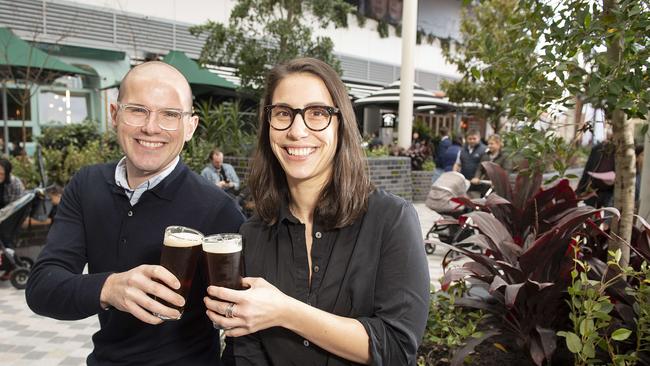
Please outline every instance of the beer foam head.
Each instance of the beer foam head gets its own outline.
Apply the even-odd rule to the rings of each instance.
[[[171,247],[190,247],[200,245],[203,237],[199,234],[190,232],[180,232],[178,233],[166,233],[164,240],[164,245]]]
[[[209,240],[204,239],[203,244],[203,250],[208,253],[219,254],[225,254],[234,253],[238,252],[242,250],[242,244],[241,239],[230,239],[212,240],[209,238],[205,238]]]

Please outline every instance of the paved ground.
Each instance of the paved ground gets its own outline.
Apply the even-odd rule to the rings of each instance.
[[[0,282],[0,365],[7,366],[30,365],[84,365],[86,357],[92,349],[91,335],[98,329],[98,322],[96,316],[78,321],[59,321],[38,316],[32,313],[25,303],[24,292],[14,289],[8,281]],[[433,255],[428,256],[432,283],[437,286],[437,279],[443,274],[440,265],[443,253],[439,248]],[[422,204],[415,204],[420,218],[423,234],[429,229],[437,215]],[[27,255],[37,255],[33,251]]]

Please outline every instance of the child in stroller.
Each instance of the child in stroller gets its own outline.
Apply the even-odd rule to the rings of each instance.
[[[17,255],[14,246],[22,224],[28,216],[34,217],[39,219],[46,215],[47,210],[43,201],[45,192],[44,188],[31,191],[28,191],[18,199],[8,204],[0,210],[0,270],[6,271],[0,279],[5,280],[9,279],[14,287],[18,289],[24,289],[26,285],[33,262],[31,258]]]
[[[442,174],[433,184],[430,191],[427,196],[425,204],[428,208],[442,215],[442,219],[437,220],[428,231],[424,239],[426,254],[433,254],[436,248],[436,244],[440,242],[450,244],[460,241],[471,235],[471,230],[462,230],[462,228],[458,223],[459,217],[468,212],[467,208],[461,204],[454,202],[452,199],[456,197],[467,197],[467,191],[470,187],[470,183],[461,173],[454,171],[450,171]],[[480,183],[490,185],[490,181],[481,180]],[[485,195],[489,194],[492,190],[486,190]]]

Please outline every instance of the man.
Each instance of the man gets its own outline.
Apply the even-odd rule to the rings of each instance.
[[[486,147],[480,140],[480,135],[477,130],[471,129],[466,135],[466,145],[462,148],[453,170],[461,172],[466,179],[470,180],[475,176],[476,172],[480,165],[481,159],[486,151]]]
[[[606,140],[593,146],[576,189],[576,193],[579,195],[595,191],[595,195],[585,200],[585,204],[598,208],[611,206],[613,202],[614,186],[613,180],[608,180],[600,179],[598,175],[594,176],[591,174],[598,173],[615,172],[615,150],[616,148],[612,142],[611,133],[607,135]]]
[[[223,162],[224,155],[218,148],[214,148],[209,155],[209,159],[210,163],[202,170],[201,175],[209,181],[234,196],[236,196],[240,186],[240,181],[232,165]]]
[[[92,166],[81,169],[66,187],[46,244],[33,269],[26,291],[27,304],[38,314],[64,320],[75,320],[98,314],[101,328],[93,337],[94,349],[87,359],[87,365],[220,365],[218,334],[207,317],[203,299],[206,293],[205,268],[199,265],[181,320],[163,322],[152,313],[174,318],[181,316],[178,311],[162,304],[162,300],[178,306],[185,304],[183,298],[171,290],[179,288],[178,279],[158,264],[166,226],[174,225],[188,226],[207,234],[238,231],[243,218],[233,201],[224,193],[191,171],[178,159],[184,143],[190,140],[197,126],[198,117],[191,115],[192,101],[191,90],[184,76],[174,68],[161,62],[148,62],[133,68],[122,81],[117,103],[110,106],[112,122],[125,157],[120,162]],[[81,274],[87,262],[89,274]]]
[[[448,135],[448,129],[445,125],[439,128],[439,133],[441,137],[440,140],[437,144],[435,152],[435,163],[436,167],[434,173],[432,177],[432,184],[445,172],[445,162],[444,158],[448,148],[452,145],[452,142]]]

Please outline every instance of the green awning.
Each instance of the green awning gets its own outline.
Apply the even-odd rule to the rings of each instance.
[[[126,53],[122,51],[117,51],[95,48],[57,44],[37,42],[33,45],[51,55],[72,57],[104,61],[121,61],[125,59]]]
[[[233,83],[213,73],[206,69],[202,68],[194,61],[189,58],[185,53],[178,51],[170,51],[163,59],[162,61],[171,65],[178,69],[187,79],[192,86],[205,86],[221,88],[231,90],[237,89],[237,86]]]
[[[90,73],[82,69],[65,63],[57,58],[42,51],[16,36],[8,28],[0,28],[0,67],[15,67],[41,69],[69,74],[78,74],[89,75]]]

